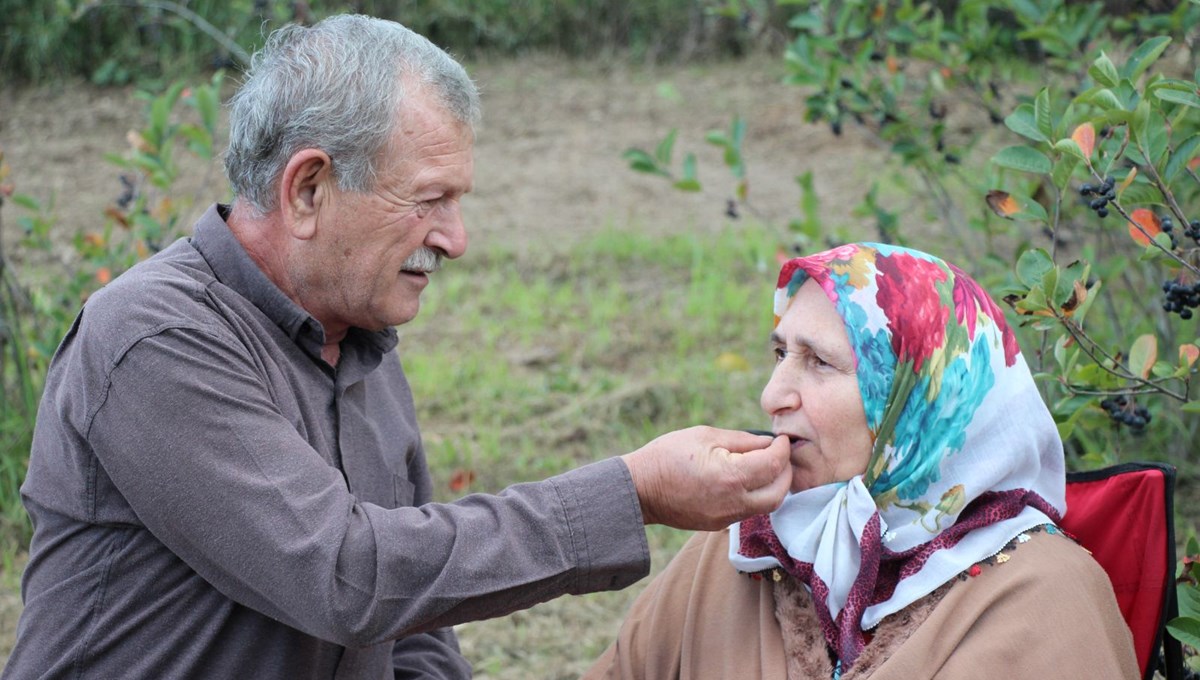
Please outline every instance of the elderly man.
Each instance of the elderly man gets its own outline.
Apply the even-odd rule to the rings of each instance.
[[[427,40],[394,23],[344,15],[308,28],[289,27],[272,34],[231,106],[227,172],[237,196],[232,206],[213,206],[195,225],[194,234],[127,272],[87,301],[49,371],[23,496],[36,528],[22,590],[26,605],[5,678],[336,678],[467,677],[471,672],[448,625],[514,611],[560,595],[626,587],[649,571],[643,523],[709,530],[777,506],[788,486],[787,441],[701,427],[668,434],[635,451],[543,481],[434,505],[410,393],[396,354],[395,326],[413,319],[431,272],[467,249],[459,202],[472,186],[472,132],[479,110],[477,91],[461,67]]]

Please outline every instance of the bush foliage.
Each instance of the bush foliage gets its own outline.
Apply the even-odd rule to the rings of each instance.
[[[311,23],[333,13],[354,12],[395,20],[424,35],[454,54],[475,58],[488,54],[510,55],[529,50],[552,50],[579,57],[618,52],[657,61],[738,54],[765,35],[765,28],[748,24],[749,13],[728,8],[713,0],[526,0],[516,3],[499,0],[419,0],[399,3],[380,0],[319,0],[282,2],[273,0],[0,0],[0,80],[39,82],[68,76],[88,78],[100,85],[157,82],[202,70],[243,65],[268,32],[286,22]]]
[[[891,147],[892,171],[867,190],[854,213],[860,225],[830,225],[819,207],[809,175],[796,178],[803,190],[800,215],[787,225],[784,247],[800,252],[863,236],[862,217],[873,226],[878,240],[915,245],[970,262],[969,268],[1010,306],[1026,350],[1068,450],[1068,465],[1086,469],[1134,459],[1165,460],[1194,478],[1200,428],[1200,76],[1195,50],[1200,34],[1200,2],[1192,0],[1150,13],[1108,12],[1102,3],[1069,3],[1058,0],[960,1],[944,9],[929,3],[848,3],[820,0],[798,8],[787,24],[796,32],[786,52],[787,83],[805,88],[805,120],[827,125],[836,136],[852,125],[866,130]],[[625,155],[633,169],[667,178],[683,191],[702,191],[694,154],[674,165],[674,130],[652,151],[631,148]],[[1200,647],[1200,596],[1194,527],[1187,521],[1189,537],[1180,566],[1181,617],[1170,624],[1174,634],[1189,646]],[[750,132],[736,119],[729,129],[710,132],[707,141],[721,148],[733,182],[730,216],[751,205],[741,142]],[[935,233],[911,233],[878,196],[886,192],[920,196]],[[991,122],[974,127],[951,124],[951,119]],[[1184,517],[1195,517],[1194,508],[1180,506]]]

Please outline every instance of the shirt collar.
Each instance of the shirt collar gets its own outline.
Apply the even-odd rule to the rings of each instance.
[[[206,261],[219,281],[245,298],[276,324],[295,342],[311,356],[319,359],[326,335],[320,322],[289,298],[263,273],[231,231],[225,221],[230,212],[230,205],[214,204],[201,217],[195,225],[191,243]],[[347,344],[362,344],[380,354],[393,350],[399,341],[395,329],[391,328],[376,332],[352,328],[343,341],[343,355]]]

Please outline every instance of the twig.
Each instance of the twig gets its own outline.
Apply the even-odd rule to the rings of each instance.
[[[1084,331],[1072,320],[1062,315],[1058,310],[1051,307],[1053,315],[1074,339],[1084,353],[1097,365],[1107,372],[1119,378],[1135,382],[1143,386],[1145,391],[1156,391],[1174,398],[1179,401],[1187,401],[1186,395],[1175,392],[1157,382],[1152,381],[1132,373],[1106,351],[1088,337]],[[1096,354],[1093,350],[1096,350],[1113,365],[1110,369]]]
[[[191,23],[198,29],[212,38],[240,62],[244,68],[250,65],[251,57],[245,50],[200,15],[184,6],[170,0],[94,0],[79,7],[75,14],[75,19],[80,17],[96,7],[107,5],[111,6],[144,7],[174,12]]]
[[[1168,186],[1163,183],[1162,179],[1153,163],[1149,161],[1146,165],[1152,176],[1152,179],[1156,187],[1167,202],[1172,211],[1184,226],[1187,224],[1187,216],[1178,204]],[[1139,146],[1139,150],[1145,158],[1149,159],[1149,154]]]

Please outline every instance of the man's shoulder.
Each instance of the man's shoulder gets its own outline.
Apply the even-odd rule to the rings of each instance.
[[[204,326],[211,324],[211,306],[207,301],[209,288],[216,279],[205,261],[186,239],[181,239],[150,259],[138,263],[92,295],[85,303],[82,314],[82,323],[88,332],[115,338],[175,327]]]

